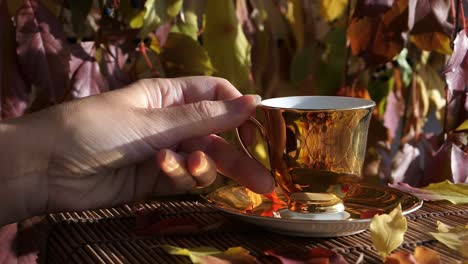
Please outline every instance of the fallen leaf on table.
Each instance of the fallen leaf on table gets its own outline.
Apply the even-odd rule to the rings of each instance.
[[[177,255],[188,256],[193,263],[207,264],[214,263],[237,263],[242,264],[253,263],[257,263],[255,256],[250,255],[249,251],[241,247],[232,247],[223,252],[215,248],[209,247],[199,247],[190,249],[177,247],[168,245],[162,245],[161,247],[168,253],[172,255]]]
[[[468,223],[464,226],[451,227],[437,220],[437,226],[438,232],[430,232],[437,240],[445,245],[450,248],[460,253],[462,257],[468,258]]]
[[[413,254],[406,252],[399,251],[392,254],[386,258],[384,264],[441,264],[440,256],[438,253],[430,249],[423,247],[416,247]]]
[[[291,264],[310,263],[314,263],[318,264],[322,263],[337,264],[347,264],[348,262],[344,259],[342,255],[331,250],[323,248],[318,247],[312,248],[286,247],[284,248],[279,248],[266,251],[265,254],[272,256],[276,258],[283,264]]]
[[[443,181],[445,182],[435,183],[431,184],[426,187],[422,188],[415,188],[405,183],[388,184],[390,187],[398,189],[404,192],[412,194],[423,200],[430,201],[443,200],[447,200],[455,204],[464,204],[468,203],[468,184],[459,183],[457,184],[452,183],[449,181]]]
[[[397,207],[388,214],[378,215],[374,216],[371,222],[370,227],[370,233],[372,242],[379,254],[384,259],[394,250],[402,244],[407,227],[407,222],[406,218],[402,214],[401,204]]]

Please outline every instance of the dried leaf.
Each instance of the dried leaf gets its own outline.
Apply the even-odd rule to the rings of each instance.
[[[437,220],[437,226],[438,232],[430,232],[437,240],[445,245],[450,248],[457,251],[462,257],[468,258],[468,251],[466,250],[468,247],[468,225],[462,226],[452,227],[447,225]]]
[[[463,30],[458,33],[458,34],[454,42],[454,51],[447,63],[445,71],[446,81],[447,82],[449,91],[452,93],[455,91],[463,92],[467,84],[468,78],[468,56],[466,56],[468,49],[468,38],[465,31]]]
[[[337,19],[343,15],[346,9],[348,2],[348,0],[321,0],[320,7],[321,14],[322,16],[326,21],[331,22]]]
[[[430,249],[423,247],[416,247],[413,254],[405,252],[399,251],[394,253],[387,257],[384,263],[387,264],[440,264],[441,262],[440,255],[436,252]]]
[[[184,34],[178,33],[170,33],[161,52],[160,57],[167,77],[173,77],[195,75],[209,75],[213,74],[214,69],[209,58],[207,53],[201,45],[190,37]]]
[[[21,116],[27,107],[29,87],[20,74],[17,62],[15,47],[15,34],[13,24],[9,18],[6,1],[0,3],[0,39],[2,40],[0,43],[0,120],[10,118]]]
[[[74,46],[72,50],[72,54],[70,62],[70,68],[71,90],[69,97],[74,98],[80,98],[104,92],[109,90],[107,81],[102,74],[98,63],[95,56],[96,52],[95,42],[90,41],[88,42],[82,42]]]
[[[396,0],[393,4],[392,8],[381,15],[373,16],[362,16],[356,8],[353,17],[348,28],[347,35],[353,54],[362,57],[367,65],[374,65],[384,63],[393,59],[393,57],[400,53],[403,47],[404,41],[402,34],[407,29],[408,5],[407,0]]]
[[[215,75],[225,78],[232,82],[242,93],[252,93],[252,83],[249,78],[250,66],[250,46],[243,32],[240,24],[237,19],[233,2],[229,0],[207,0],[205,8],[205,18],[206,24],[203,36],[203,42],[206,49],[215,69]]]
[[[162,245],[161,247],[168,253],[172,255],[177,255],[188,256],[193,263],[207,264],[214,263],[238,263],[240,264],[257,263],[256,258],[249,254],[249,251],[241,247],[232,247],[227,249],[226,251],[222,252],[215,248],[209,247],[200,247],[188,249],[186,248],[181,248],[168,245]]]
[[[428,201],[447,200],[455,204],[464,204],[468,203],[468,184],[458,183],[460,184],[454,184],[448,181],[443,182],[431,184],[424,188],[415,188],[405,183],[388,184],[390,187],[398,189],[404,192],[414,194],[419,198],[423,200]]]
[[[275,257],[283,264],[290,264],[311,263],[315,263],[346,264],[348,263],[341,254],[335,252],[328,249],[318,247],[312,248],[285,247],[283,248],[278,248],[266,251],[265,254],[270,255]]]
[[[66,43],[65,37],[59,20],[53,15],[37,0],[26,0],[20,8],[16,17],[16,40],[18,44],[17,52],[21,68],[24,75],[32,84],[38,88],[35,103],[32,107],[33,111],[59,102],[64,99],[66,89],[68,85],[70,50]]]
[[[394,250],[400,246],[403,241],[405,233],[407,229],[407,222],[406,218],[402,214],[400,203],[390,214],[375,215],[372,220],[369,228],[372,242],[379,254],[384,259]]]

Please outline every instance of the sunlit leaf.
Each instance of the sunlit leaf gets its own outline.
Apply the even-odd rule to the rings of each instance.
[[[422,50],[431,51],[435,51],[444,54],[451,54],[452,50],[450,46],[451,40],[449,36],[445,34],[438,32],[430,32],[432,33],[427,33],[415,35],[410,35],[410,39],[416,46]]]
[[[69,70],[70,50],[65,39],[65,35],[59,20],[53,15],[37,0],[26,0],[18,11],[16,19],[16,40],[18,44],[17,50],[20,66],[24,75],[37,89],[36,98],[31,110],[36,110],[64,100],[65,92],[69,86],[68,82]]]
[[[296,50],[301,51],[304,46],[304,20],[303,9],[302,4],[300,0],[288,0],[288,4],[287,9],[286,18],[289,23],[291,29],[295,39],[296,45]]]
[[[233,2],[229,0],[207,0],[205,8],[205,16],[206,24],[203,36],[203,44],[207,51],[215,70],[215,75],[225,78],[232,82],[241,92],[246,93],[252,92],[252,83],[249,78],[250,64],[250,46],[237,19]]]
[[[172,255],[180,255],[189,257],[193,264],[194,263],[206,264],[215,263],[257,263],[256,258],[249,254],[249,251],[241,247],[235,247],[229,248],[223,252],[215,248],[209,247],[200,247],[188,249],[186,248],[181,248],[168,245],[162,245],[161,247],[168,253]]]
[[[466,56],[468,49],[468,38],[464,30],[461,30],[458,34],[454,42],[454,51],[452,55],[447,63],[445,72],[446,80],[448,85],[448,89],[453,93],[455,91],[464,91],[467,84],[468,76],[468,68],[465,66],[468,62],[468,56]]]
[[[311,263],[319,263],[342,264],[347,264],[348,262],[344,259],[342,255],[331,250],[323,248],[318,247],[310,248],[286,247],[282,248],[277,248],[270,250],[266,251],[265,254],[273,256],[279,260],[283,264],[288,264]]]
[[[83,0],[79,1],[73,0],[66,0],[71,12],[71,17],[73,28],[79,39],[80,38],[82,37],[85,31],[85,25],[87,16],[91,9],[93,2],[92,0]]]
[[[190,1],[184,1],[184,7],[182,11],[183,19],[178,20],[171,30],[173,32],[185,34],[195,40],[197,40],[198,36],[198,18],[196,12],[196,6],[201,2],[194,0]]]
[[[342,16],[346,9],[348,2],[348,0],[321,0],[320,7],[321,7],[320,11],[322,16],[326,21],[331,22],[337,19]]]
[[[440,255],[436,252],[428,248],[424,247],[416,247],[413,254],[407,252],[399,251],[392,254],[386,258],[384,264],[440,264],[441,262]]]
[[[468,130],[468,119],[466,119],[460,126],[455,129],[455,131],[461,131]]]
[[[100,93],[109,90],[108,83],[102,74],[98,63],[95,56],[96,52],[95,42],[89,41],[91,42],[82,42],[74,46],[72,50],[72,54],[70,62],[70,68],[71,90],[69,97],[74,98],[80,98]]]
[[[130,24],[132,28],[140,28],[140,37],[145,38],[148,33],[156,29],[160,25],[166,23],[170,19],[174,18],[179,12],[182,6],[183,0],[147,0],[145,3],[145,9],[144,14],[142,19],[141,16],[144,13],[141,13],[133,19]]]
[[[372,242],[379,254],[384,259],[394,250],[402,244],[407,227],[407,222],[406,218],[402,214],[401,205],[399,205],[388,214],[375,215],[372,220],[369,229]]]
[[[131,79],[127,72],[124,71],[124,67],[125,63],[129,56],[130,55],[125,53],[119,46],[115,45],[107,45],[100,48],[102,59],[96,58],[96,61],[99,63],[101,72],[106,78],[109,84],[109,90],[118,89],[131,83]]]
[[[415,195],[421,199],[428,201],[447,200],[455,204],[464,204],[468,203],[468,184],[454,184],[448,181],[444,181],[444,182],[432,184],[424,188],[415,188],[405,183],[388,184],[390,187],[398,189],[404,192],[410,193]]]
[[[27,84],[20,74],[17,62],[15,47],[15,34],[13,24],[9,17],[6,3],[4,0],[0,5],[0,39],[2,40],[0,43],[0,120],[10,118],[17,117],[23,114],[27,106],[28,100],[28,94],[29,88]]]
[[[362,57],[367,65],[373,65],[383,63],[391,60],[403,49],[404,41],[402,34],[407,28],[407,10],[408,4],[407,0],[396,0],[393,4],[392,8],[381,15],[375,16],[361,16],[359,9],[356,9],[347,31],[347,35],[353,54]]]
[[[468,244],[468,225],[462,226],[453,227],[446,225],[438,220],[437,225],[438,232],[430,232],[437,240],[445,245],[450,248],[457,251],[462,257],[468,258],[468,250],[467,252]]]
[[[176,33],[170,33],[162,50],[160,56],[165,72],[168,77],[174,77],[187,75],[211,75],[214,70],[209,57],[208,57],[207,53],[199,43],[188,36],[184,34]]]
[[[446,85],[445,82],[434,68],[432,65],[424,64],[417,66],[417,72],[420,77],[422,81],[426,86],[430,105],[430,109],[434,110],[437,118],[441,121],[443,114],[443,110],[445,106],[444,89]]]

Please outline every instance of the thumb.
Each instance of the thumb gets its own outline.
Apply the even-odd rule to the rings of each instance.
[[[211,134],[215,134],[231,130],[241,125],[254,112],[257,105],[261,99],[259,95],[245,95],[235,99],[220,101],[201,101],[189,104],[158,109],[154,111],[152,109],[148,115],[150,120],[151,127],[147,127],[151,142],[153,146],[160,149],[169,147],[180,142],[191,138],[205,136]]]

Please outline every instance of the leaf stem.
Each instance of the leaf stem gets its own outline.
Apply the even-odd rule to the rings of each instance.
[[[350,47],[348,43],[347,37],[346,36],[345,46],[345,50],[346,48],[345,54],[343,70],[343,81],[346,91],[347,95],[349,91],[348,83],[349,85],[348,76],[349,59],[350,53]],[[350,16],[351,10],[351,0],[348,0],[348,2],[346,12],[346,32],[347,32],[349,25]]]

